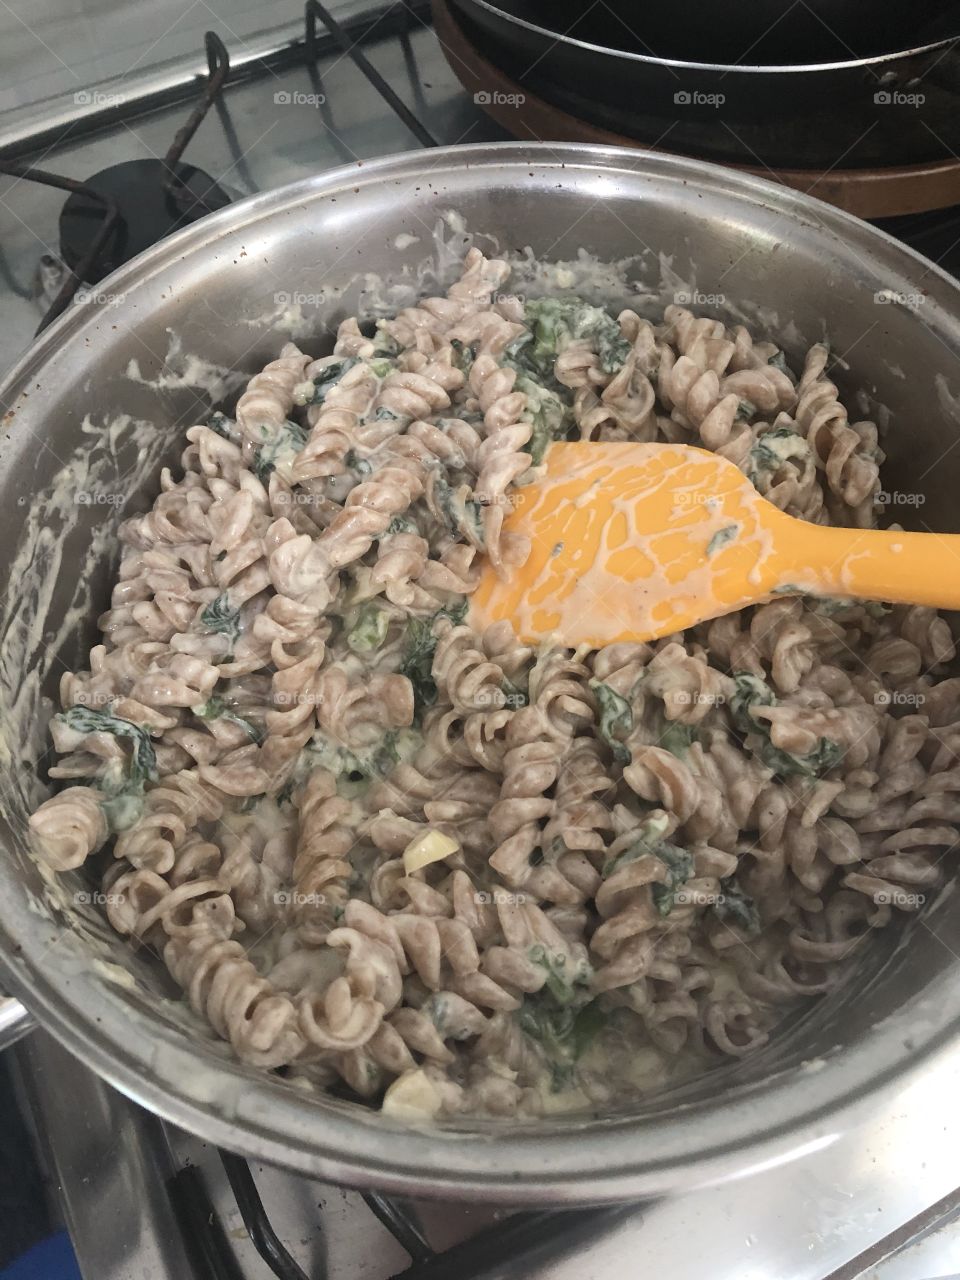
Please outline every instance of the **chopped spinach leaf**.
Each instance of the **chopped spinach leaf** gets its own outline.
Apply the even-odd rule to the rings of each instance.
[[[605,312],[600,311],[600,319],[583,329],[583,334],[594,338],[601,369],[608,374],[614,374],[622,367],[630,353],[631,347],[629,341],[624,338],[616,321]]]
[[[545,969],[547,975],[543,988],[559,1006],[571,1006],[577,998],[576,987],[586,985],[590,979],[590,970],[586,962],[578,963],[571,974],[568,958],[563,952],[552,952],[543,943],[535,943],[528,948],[527,955],[532,962]]]
[[[505,705],[511,708],[516,709],[528,705],[528,694],[522,689],[505,676],[501,680],[501,687],[505,697]]]
[[[231,605],[228,595],[224,592],[219,595],[206,606],[200,614],[200,622],[206,629],[227,636],[233,644],[239,636],[240,628],[240,610]]]
[[[415,703],[418,708],[431,706],[435,702],[437,694],[436,686],[432,676],[432,663],[437,641],[433,631],[433,619],[411,618],[407,625],[405,647],[400,672],[412,682]]]
[[[630,758],[629,750],[619,736],[629,734],[633,727],[633,714],[629,703],[608,685],[597,681],[591,681],[591,686],[596,696],[600,711],[599,733],[611,748],[615,759],[621,763],[627,763]]]
[[[554,297],[531,300],[526,304],[524,317],[532,336],[531,341],[520,349],[520,358],[541,377],[552,377],[557,355],[573,340],[592,339],[602,370],[607,373],[615,373],[624,363],[630,353],[630,345],[620,332],[619,325],[607,312],[576,297],[561,298]]]
[[[221,412],[216,411],[206,425],[218,435],[231,442],[239,444],[242,439],[241,434],[234,423]]]
[[[386,529],[384,536],[400,533],[407,533],[418,534],[419,530],[415,522],[407,516],[399,515],[393,517]]]
[[[81,734],[106,733],[131,740],[132,752],[126,766],[125,782],[139,788],[147,780],[153,781],[157,780],[157,768],[156,753],[147,729],[123,718],[82,705],[76,705],[57,715],[56,719],[73,731]]]
[[[801,756],[784,751],[772,744],[768,722],[755,720],[750,709],[755,706],[778,706],[777,697],[763,680],[750,673],[741,672],[735,675],[735,692],[729,703],[733,722],[743,733],[751,736],[750,748],[763,763],[781,777],[799,776],[818,777],[835,767],[843,757],[843,749],[829,738],[821,737],[812,751]]]
[[[399,672],[411,681],[416,705],[419,711],[435,703],[437,693],[436,686],[432,676],[432,662],[438,639],[434,632],[434,623],[441,617],[448,617],[456,626],[461,623],[467,612],[468,602],[464,597],[458,602],[447,605],[429,619],[411,618],[407,625],[404,653]]]
[[[318,730],[304,750],[305,761],[311,767],[322,767],[334,774],[337,778],[352,784],[365,784],[372,779],[386,777],[400,760],[399,744],[401,733],[395,730],[388,731],[380,742],[366,749],[348,747]],[[298,771],[294,778],[302,780],[304,772]]]
[[[522,374],[515,384],[517,390],[525,394],[528,401],[521,417],[532,424],[531,436],[525,447],[535,465],[541,462],[548,446],[553,441],[574,438],[577,430],[565,388],[555,391]]]
[[[465,344],[458,339],[454,339],[450,341],[454,352],[454,365],[463,372],[464,376],[468,379],[476,356],[476,344]]]
[[[296,422],[287,421],[272,438],[264,443],[256,450],[252,462],[252,470],[261,482],[266,484],[270,475],[281,461],[292,462],[293,458],[305,446],[307,438],[305,430]]]
[[[747,457],[746,474],[753,484],[758,487],[768,482],[775,473],[788,461],[792,459],[802,462],[811,456],[810,446],[804,437],[787,427],[778,427],[757,437]]]
[[[347,771],[358,771],[367,778],[384,777],[390,773],[399,760],[399,753],[397,749],[397,731],[391,730],[386,733],[382,742],[375,747],[365,752],[356,751],[352,753],[355,766]]]
[[[483,523],[483,505],[473,498],[464,498],[462,492],[453,490],[443,475],[437,471],[434,480],[434,496],[452,532],[461,532],[481,547],[485,546],[485,533]]]
[[[348,621],[346,635],[347,644],[352,651],[359,653],[371,653],[383,644],[389,628],[390,614],[371,601],[361,607]]]
[[[595,998],[577,1010],[569,1006],[556,1006],[549,996],[539,993],[526,997],[517,1015],[518,1023],[525,1034],[542,1048],[550,1070],[552,1091],[557,1092],[567,1088],[573,1083],[577,1062],[589,1049],[606,1024],[608,1016]]]
[[[666,846],[663,838],[670,821],[665,813],[659,816],[650,816],[638,827],[636,835],[631,844],[614,858],[610,859],[603,865],[601,873],[605,879],[639,857],[650,854],[661,858],[660,850]],[[671,845],[670,850],[682,851]]]
[[[324,401],[331,388],[339,382],[346,373],[360,362],[357,357],[347,357],[332,362],[317,373],[313,379],[313,392],[311,398],[305,402],[311,404],[319,404]]]
[[[753,899],[742,890],[732,876],[720,881],[722,894],[721,899],[714,904],[712,909],[721,920],[744,931],[749,937],[758,934],[761,926],[758,910]]]
[[[214,695],[203,704],[192,709],[197,716],[203,719],[216,719],[221,718],[236,724],[243,729],[254,742],[258,743],[262,742],[264,736],[263,732],[245,718],[239,715],[219,696]]]
[[[740,530],[740,525],[735,523],[717,530],[709,541],[706,550],[706,554],[708,558],[723,547],[729,544],[735,540]]]
[[[657,738],[656,744],[679,758],[683,758],[692,744],[698,740],[696,726],[676,721],[667,721],[664,717],[662,729]]]
[[[370,475],[373,469],[369,461],[360,457],[355,450],[349,449],[344,456],[344,464],[360,478],[364,478]]]
[[[661,842],[655,853],[666,868],[668,877],[666,883],[653,883],[652,888],[652,898],[659,914],[664,917],[670,914],[674,905],[677,890],[690,879],[694,872],[694,857],[689,852],[676,846]]]
[[[400,346],[385,330],[382,326],[382,322],[378,321],[373,336],[374,356],[397,357],[400,352]]]

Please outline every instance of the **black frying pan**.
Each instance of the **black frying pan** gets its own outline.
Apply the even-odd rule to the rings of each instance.
[[[938,23],[943,36],[960,34],[960,24],[954,15],[953,30],[942,25],[956,7],[955,0],[749,0],[745,3],[721,4],[714,0],[674,0],[668,4],[644,0],[498,0],[494,1],[503,12],[552,32],[624,52],[695,63],[752,66],[809,65],[856,61],[918,47],[937,38]]]
[[[808,168],[863,167],[942,160],[960,148],[960,9],[930,0],[916,0],[908,6],[912,21],[904,23],[904,5],[866,5],[863,0],[799,0],[782,19],[749,47],[750,25],[732,35],[734,8],[702,0],[675,0],[669,5],[647,6],[614,0],[592,5],[584,0],[450,0],[460,22],[485,56],[533,93],[583,119],[639,140],[716,159]],[[683,51],[707,46],[733,60],[700,60]],[[825,28],[812,10],[835,8],[831,29]],[[862,32],[847,31],[854,3]],[[846,34],[856,38],[862,53],[846,47]],[[767,13],[775,0],[750,0]],[[778,54],[789,61],[753,61]],[[717,40],[704,38],[713,29]]]

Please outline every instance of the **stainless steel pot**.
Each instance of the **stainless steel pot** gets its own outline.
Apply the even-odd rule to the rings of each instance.
[[[960,381],[960,286],[900,244],[835,209],[765,182],[696,162],[602,148],[508,143],[413,154],[351,166],[245,201],[193,226],[124,267],[47,331],[2,387],[7,431],[0,447],[0,549],[10,580],[1,626],[3,856],[0,860],[0,975],[45,1026],[90,1066],[142,1104],[214,1142],[330,1180],[424,1194],[468,1195],[509,1201],[597,1201],[653,1194],[740,1174],[826,1143],[960,1044],[959,899],[946,894],[906,930],[865,944],[856,980],[802,1013],[765,1051],[628,1112],[599,1119],[460,1124],[410,1131],[354,1104],[303,1093],[239,1064],[192,1019],[154,957],[112,935],[80,874],[47,884],[24,850],[24,816],[39,795],[46,711],[37,701],[92,643],[94,616],[106,598],[117,522],[153,500],[161,456],[176,457],[178,429],[209,412],[194,357],[251,373],[271,357],[285,337],[262,318],[285,310],[282,295],[319,295],[304,306],[319,332],[356,308],[412,297],[415,273],[440,219],[492,236],[502,249],[531,249],[546,260],[575,259],[581,247],[605,261],[633,257],[623,272],[650,296],[700,290],[714,314],[746,319],[782,339],[796,360],[805,344],[826,335],[852,368],[846,389],[866,388],[888,424],[888,487],[925,494],[924,524],[956,529],[960,462],[952,388]],[[91,475],[103,491],[131,494],[124,510],[90,495]],[[403,286],[389,295],[364,273],[376,273]]]

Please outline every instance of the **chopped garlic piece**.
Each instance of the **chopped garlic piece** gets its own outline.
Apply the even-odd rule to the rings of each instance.
[[[404,850],[403,859],[405,872],[409,874],[430,864],[448,857],[460,848],[458,841],[438,831],[432,829],[424,834],[413,839]]]
[[[440,1112],[442,1101],[440,1091],[422,1069],[407,1070],[386,1089],[382,1105],[382,1112],[405,1121],[413,1121],[433,1118]]]

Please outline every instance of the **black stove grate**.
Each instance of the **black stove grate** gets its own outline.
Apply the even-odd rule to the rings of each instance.
[[[420,143],[426,147],[437,146],[437,141],[421,121],[405,104],[378,70],[372,65],[363,52],[358,41],[351,41],[341,26],[318,0],[307,0],[305,7],[305,29],[304,44],[308,60],[315,63],[320,53],[317,35],[317,21],[322,22],[343,52],[351,60]]]
[[[72,198],[84,200],[99,220],[99,225],[93,228],[86,248],[70,269],[61,287],[45,313],[36,331],[37,335],[65,310],[92,272],[93,266],[121,220],[119,206],[110,195],[75,180],[27,165],[0,159],[0,173],[68,192]]]
[[[0,173],[67,191],[70,196],[61,214],[61,254],[66,270],[62,285],[40,321],[37,335],[62,313],[85,285],[93,284],[157,240],[230,202],[231,197],[203,172],[183,162],[184,152],[212,106],[219,102],[231,74],[229,52],[218,34],[209,30],[204,36],[208,73],[198,102],[161,160],[128,161],[111,167],[84,183],[33,167],[0,153]],[[354,64],[423,147],[435,147],[438,141],[361,51],[362,32],[347,31],[317,0],[306,0],[303,39],[293,44],[285,56],[313,68],[331,47],[339,48]],[[403,30],[420,17],[425,0],[415,0],[403,8]],[[141,99],[137,109],[140,114],[160,105],[161,95]],[[372,24],[380,29],[393,30],[395,19]],[[159,206],[150,197],[163,197]],[[322,38],[318,24],[327,29]]]
[[[113,166],[84,183],[0,157],[0,173],[49,186],[70,193],[60,217],[61,253],[67,271],[59,291],[44,314],[36,332],[40,333],[66,309],[84,285],[94,284],[153,241],[228,203],[229,199],[205,173],[181,162],[185,149],[224,87],[230,68],[229,54],[221,38],[211,31],[204,35],[209,74],[200,99],[161,160],[129,161]],[[160,204],[151,205],[149,195],[156,195]]]
[[[636,1208],[628,1206],[519,1212],[448,1249],[438,1252],[431,1246],[413,1209],[402,1201],[376,1193],[364,1193],[363,1200],[411,1259],[410,1266],[395,1275],[394,1280],[484,1280],[525,1274],[536,1262],[582,1246]],[[179,1170],[168,1183],[168,1193],[194,1260],[197,1276],[207,1280],[241,1280],[245,1277],[205,1185],[202,1171],[191,1164]],[[249,1162],[243,1157],[221,1150],[219,1154],[245,1229],[258,1254],[277,1280],[327,1280],[326,1271],[307,1275],[276,1233],[258,1190]]]

